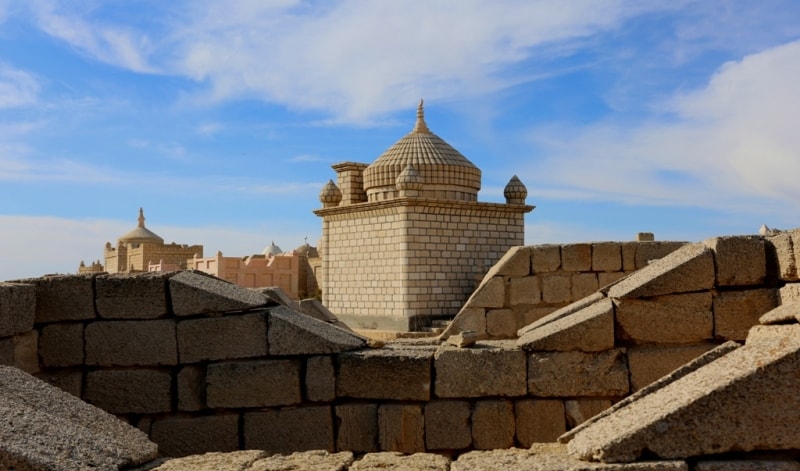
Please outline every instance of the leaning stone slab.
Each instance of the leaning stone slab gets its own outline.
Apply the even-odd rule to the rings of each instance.
[[[797,241],[796,237],[797,231],[790,231],[788,232],[782,232],[765,239],[767,260],[767,265],[771,270],[770,274],[774,274],[779,279],[783,281],[798,281],[797,258],[796,258],[794,245]]]
[[[623,279],[609,289],[608,296],[614,298],[647,297],[704,290],[713,287],[715,280],[715,272],[713,251],[701,243],[686,245],[660,259],[654,261],[638,271]]]
[[[800,303],[796,302],[791,302],[793,303],[782,304],[762,315],[759,319],[759,324],[764,325],[794,323],[798,321],[796,316],[800,315]]]
[[[517,340],[517,345],[528,351],[564,351],[577,350],[588,352],[608,350],[614,348],[614,306],[611,299],[603,299],[569,315],[531,330],[526,333]]]
[[[96,308],[99,316],[108,319],[152,319],[167,316],[169,312],[169,308],[167,304],[167,280],[173,273],[150,272],[138,274],[118,273],[96,277]]]
[[[616,308],[615,317],[617,329],[616,334],[617,339],[627,343],[643,344],[648,343],[666,344],[699,342],[712,339],[714,335],[714,318],[712,312],[712,295],[710,291],[660,296],[645,299],[629,298],[614,299]]]
[[[148,440],[144,433],[109,414],[12,367],[0,367],[0,415],[3,419],[0,424],[0,469],[39,469],[71,471],[77,469],[117,469],[144,463],[154,459],[157,454],[157,446]]]
[[[450,471],[450,460],[444,456],[431,453],[418,453],[407,455],[397,452],[382,452],[368,454],[351,465],[348,471],[383,471],[389,469],[393,469],[409,471]]]
[[[462,349],[448,345],[442,345],[434,356],[435,379],[434,392],[438,398],[458,398],[496,396],[516,397],[526,395],[526,362],[525,353],[512,342],[506,341],[487,341],[476,343],[472,348]]]
[[[310,451],[296,452],[289,455],[275,455],[263,458],[252,464],[246,471],[312,470],[317,471],[346,471],[353,462],[354,458],[352,452],[348,451],[344,451],[337,453],[330,453],[325,450],[314,450]]]
[[[509,471],[678,471],[689,471],[688,463],[681,460],[659,461],[647,461],[622,464],[594,463],[578,460],[566,454],[563,445],[546,443],[535,443],[531,449],[503,449],[487,451],[473,451],[460,455],[457,460],[453,462],[450,471],[496,470]]]
[[[518,337],[522,337],[528,332],[555,321],[563,318],[581,310],[605,298],[604,294],[600,292],[595,293],[590,295],[572,303],[557,310],[522,328],[517,331]]]
[[[177,341],[180,363],[184,364],[193,363],[209,360],[220,360],[267,356],[267,309],[244,313],[233,313],[218,317],[183,319],[177,323]]]
[[[487,273],[483,279],[489,279],[495,276],[523,277],[530,275],[531,261],[531,246],[516,246],[510,248],[503,256]]]
[[[201,272],[193,271],[183,271],[169,278],[169,287],[173,313],[177,316],[186,316],[200,314],[226,312],[246,310],[266,305],[267,299],[263,294],[231,283]]]
[[[279,306],[270,309],[268,317],[268,347],[270,355],[308,355],[338,353],[363,348],[366,344],[366,339],[354,333],[338,328],[333,325],[293,311],[283,306]]]
[[[265,451],[255,450],[242,450],[238,451],[225,453],[219,452],[214,452],[180,458],[171,459],[152,470],[155,471],[184,471],[188,470],[199,471],[212,471],[233,470],[240,471],[249,470],[252,464],[268,455]]]
[[[611,414],[578,432],[568,445],[570,454],[579,459],[608,462],[631,462],[640,458],[645,449],[649,455],[669,459],[735,452],[747,452],[755,449],[784,450],[800,448],[800,435],[796,426],[800,419],[799,377],[796,373],[800,367],[800,325],[774,326],[775,335],[756,343],[745,345]]]

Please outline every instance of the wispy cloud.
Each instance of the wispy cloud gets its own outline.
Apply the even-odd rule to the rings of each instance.
[[[16,69],[6,64],[0,63],[0,109],[5,108],[11,108],[25,106],[36,103],[40,89],[39,81],[31,74],[22,70]]]

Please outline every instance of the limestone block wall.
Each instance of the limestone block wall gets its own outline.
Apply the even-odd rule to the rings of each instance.
[[[443,334],[443,338],[465,330],[472,330],[481,338],[516,338],[519,329],[561,308],[585,297],[683,246],[687,242],[604,242],[565,244],[561,245],[516,246],[507,251],[497,263],[489,270]]]

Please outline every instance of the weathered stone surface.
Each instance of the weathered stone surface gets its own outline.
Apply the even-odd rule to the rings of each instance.
[[[456,450],[470,447],[472,440],[470,423],[471,409],[467,401],[432,401],[427,403],[424,410],[425,424],[425,443],[428,450],[445,449],[451,449]]]
[[[38,331],[34,330],[17,335],[12,338],[13,346],[13,366],[32,374],[40,371],[39,365],[38,346]]]
[[[629,272],[637,270],[636,261],[636,255],[637,249],[640,244],[639,242],[621,242],[622,262],[622,270]]]
[[[572,272],[591,271],[592,265],[592,244],[582,243],[577,244],[566,244],[561,246],[561,264],[562,270]]]
[[[622,257],[621,244],[617,242],[603,242],[593,244],[592,249],[592,271],[597,272],[616,272],[622,270]]]
[[[797,321],[796,316],[800,314],[800,303],[793,302],[791,303],[778,305],[778,306],[759,317],[759,323],[763,325],[789,323],[793,323]]]
[[[505,279],[501,276],[496,276],[492,278],[485,278],[481,284],[468,300],[467,304],[472,307],[493,308],[500,308],[504,307],[505,299]]]
[[[571,283],[571,276],[563,274],[547,274],[542,276],[542,296],[543,302],[556,304],[559,303],[565,303],[572,300]]]
[[[245,288],[198,271],[183,271],[176,274],[169,279],[169,286],[172,311],[177,316],[186,316],[199,314],[241,311],[263,306],[267,303],[267,298],[259,292]]]
[[[664,458],[687,457],[762,449],[796,449],[800,447],[800,436],[795,425],[800,419],[800,399],[796,372],[800,366],[800,325],[771,327],[781,333],[753,344],[747,344],[604,417],[578,433],[568,445],[570,453],[579,458],[612,462],[628,462],[638,459],[645,449],[652,455]]]
[[[778,289],[778,292],[781,304],[788,304],[794,302],[800,302],[800,283],[788,283],[782,287]]]
[[[204,318],[179,321],[177,325],[177,341],[180,363],[184,364],[210,360],[223,360],[263,356],[267,355],[267,329],[266,310],[241,315],[231,314],[216,318]]]
[[[389,403],[380,405],[378,410],[379,442],[381,450],[388,451],[395,451],[405,453],[416,453],[425,451],[424,436],[424,417],[421,405],[401,404],[394,404]]]
[[[565,445],[537,443],[530,449],[506,449],[486,451],[472,451],[461,455],[452,464],[449,471],[472,471],[476,470],[497,471],[643,471],[689,471],[689,465],[683,460],[661,461],[648,461],[635,463],[615,464],[584,462],[567,455],[562,449]]]
[[[14,360],[14,343],[12,337],[8,337],[6,338],[0,338],[0,365],[13,366]]]
[[[334,436],[331,406],[306,406],[302,407],[244,413],[244,439],[245,447],[251,449],[261,449],[267,451],[287,454],[296,451],[319,450],[334,451]]]
[[[158,444],[160,455],[170,457],[178,457],[205,453],[210,452],[234,451],[239,449],[239,414],[221,414],[211,416],[191,417],[177,417],[155,420],[152,425],[150,435],[151,439]]]
[[[492,268],[487,273],[485,277],[488,278],[496,276],[524,277],[530,274],[531,264],[531,247],[527,246],[516,246],[510,248]]]
[[[332,358],[329,356],[316,356],[310,358],[306,361],[305,378],[305,396],[307,400],[314,402],[332,402],[335,398],[335,372]]]
[[[609,399],[583,399],[571,399],[565,400],[564,404],[567,423],[571,429],[586,421],[592,417],[610,408],[612,404]]]
[[[431,367],[433,351],[419,350],[375,349],[341,353],[337,356],[339,363],[337,387],[337,396],[370,399],[413,400],[428,401],[431,394]]]
[[[83,365],[84,361],[84,327],[83,323],[73,322],[65,323],[50,324],[43,327],[39,339],[39,353],[43,366],[48,367],[65,367],[70,366]]]
[[[773,289],[754,289],[743,291],[728,291],[720,292],[713,298],[713,307],[715,319],[715,336],[720,339],[731,340],[744,340],[751,327],[758,324],[761,316],[778,306],[778,298],[777,291]]]
[[[514,310],[517,316],[519,327],[517,331],[517,338],[519,335],[519,331],[551,314],[560,308],[556,307],[530,306],[517,306]]]
[[[150,272],[138,274],[119,273],[95,277],[96,293],[96,308],[99,316],[108,319],[154,319],[168,315],[169,309],[167,302],[167,280],[173,273]]]
[[[205,408],[206,398],[206,367],[198,365],[190,365],[182,368],[178,374],[176,383],[177,389],[178,411],[198,411]]]
[[[408,456],[398,452],[382,452],[380,453],[370,453],[354,463],[349,469],[349,471],[383,471],[387,469],[394,469],[408,471],[448,471],[450,468],[450,460],[442,455],[430,453],[415,453]]]
[[[571,287],[571,296],[570,300],[574,300],[581,299],[597,291],[598,289],[598,279],[596,273],[578,273],[573,275],[570,277]]]
[[[603,299],[567,316],[565,316],[527,332],[517,340],[517,345],[528,351],[538,350],[545,351],[563,351],[578,350],[588,352],[608,350],[614,348],[614,305],[610,299]]]
[[[648,297],[698,291],[711,288],[714,284],[715,276],[713,252],[701,243],[685,245],[673,252],[651,263],[617,283],[609,289],[608,296],[615,298]]]
[[[300,404],[301,400],[300,374],[301,366],[299,360],[253,360],[249,361],[215,363],[208,365],[206,377],[206,399],[208,407],[215,408],[264,407]]]
[[[74,320],[85,320],[95,318],[94,283],[95,275],[55,275],[19,281],[35,286],[35,311],[36,323],[44,323]]]
[[[85,327],[86,349],[86,365],[103,366],[129,366],[176,365],[178,361],[175,320],[162,319],[160,320],[134,321],[103,321],[90,323]]]
[[[693,471],[763,471],[767,470],[772,471],[800,471],[800,463],[792,459],[774,459],[750,459],[728,460],[717,459],[709,460],[699,460],[694,466]]]
[[[713,339],[714,320],[712,312],[712,295],[710,291],[660,296],[644,299],[627,298],[615,299],[616,313],[617,337],[620,341],[635,343],[689,343]]]
[[[707,239],[703,243],[715,252],[716,280],[716,286],[740,286],[757,285],[763,283],[766,277],[766,256],[764,240],[758,236],[729,236]]]
[[[783,232],[765,239],[765,247],[767,262],[767,266],[774,277],[783,281],[798,281],[797,259],[795,253],[794,244],[796,241],[791,232]]]
[[[510,447],[514,446],[514,438],[516,429],[513,402],[505,400],[483,400],[476,403],[472,414],[472,440],[475,448],[484,450]]]
[[[170,459],[159,466],[153,469],[153,471],[185,471],[189,470],[196,471],[242,471],[249,470],[254,463],[269,454],[261,450],[240,450],[242,451],[229,452],[225,453],[219,452],[214,452],[180,458]]]
[[[558,309],[530,324],[518,330],[518,336],[521,337],[526,333],[530,331],[538,328],[548,323],[553,322],[562,318],[570,315],[575,312],[579,311],[601,300],[605,299],[605,295],[598,292]]]
[[[77,469],[114,469],[143,463],[156,458],[157,447],[140,431],[128,425],[111,415],[12,367],[0,367],[0,414],[3,418],[0,428],[0,466],[4,469],[43,469],[59,471],[69,471]]]
[[[0,283],[0,337],[5,337],[27,332],[33,329],[35,317],[35,287],[29,284],[15,283]]]
[[[513,278],[509,280],[509,304],[512,306],[523,304],[537,304],[541,302],[542,296],[541,290],[539,285],[540,281],[540,276],[525,276],[527,277]]]
[[[87,373],[84,395],[84,399],[88,402],[114,414],[125,414],[132,413],[151,414],[167,412],[171,412],[172,379],[169,371],[153,369],[118,369],[116,370],[97,370]]]
[[[530,447],[533,443],[544,442],[553,442],[566,431],[565,410],[564,402],[560,399],[522,399],[515,402],[516,434],[518,443],[525,448]]]
[[[715,344],[703,343],[691,345],[661,345],[629,348],[627,353],[628,357],[628,365],[630,372],[632,390],[636,391],[666,375],[674,370],[714,348]]]
[[[677,250],[687,244],[684,242],[636,242],[635,265],[635,269],[637,270],[642,268],[654,261],[662,258]]]
[[[340,329],[330,324],[290,310],[282,305],[271,309],[269,313],[268,344],[269,355],[307,355],[336,353],[361,348],[366,345],[366,339],[354,333]]]
[[[486,312],[487,333],[491,338],[498,339],[507,339],[516,337],[516,332],[519,328],[515,311],[512,309],[493,309]]]
[[[441,335],[441,339],[446,339],[459,332],[468,331],[474,332],[481,337],[486,337],[486,308],[463,307]]]
[[[463,331],[458,333],[447,338],[446,342],[448,345],[452,345],[459,348],[466,348],[470,347],[476,343],[478,339],[478,337],[476,333],[472,331]]]
[[[585,353],[576,351],[564,352],[531,352],[528,358],[528,388],[531,395],[541,397],[598,396],[623,396],[629,392],[628,370],[625,361],[624,349],[615,349],[598,353]]]
[[[330,453],[325,450],[309,450],[311,451],[296,452],[289,455],[274,455],[260,459],[247,469],[247,471],[300,471],[304,470],[323,471],[344,471],[350,469],[349,467],[354,461],[353,453],[347,451],[336,453]]]
[[[477,343],[470,349],[460,349],[447,345],[441,346],[434,355],[435,381],[434,391],[436,396],[442,398],[458,398],[492,396],[523,396],[527,393],[525,384],[526,366],[525,353],[510,341],[486,341]]]
[[[557,271],[561,266],[561,245],[538,245],[532,247],[531,256],[532,272],[535,274]]]
[[[597,274],[598,278],[598,284],[599,290],[607,291],[611,285],[615,283],[629,274],[628,272],[623,272],[602,272]]]
[[[336,450],[348,450],[358,453],[373,452],[379,450],[378,443],[378,404],[350,403],[335,406],[335,413],[338,424],[336,439]]]
[[[574,437],[574,435],[601,418],[611,414],[644,396],[653,392],[679,379],[724,355],[740,347],[739,343],[730,341],[720,345],[669,373],[669,374],[642,388],[616,403],[610,408],[599,414],[598,414],[572,429],[558,438],[559,442],[566,443]]]
[[[66,369],[50,370],[46,373],[39,372],[35,376],[49,384],[78,398],[82,397],[83,372],[79,370]]]

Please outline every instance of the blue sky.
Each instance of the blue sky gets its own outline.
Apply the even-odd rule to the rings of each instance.
[[[794,1],[585,0],[521,1],[487,0],[328,1],[258,0],[84,1],[0,0],[0,280],[76,271],[79,261],[101,259],[103,245],[135,227],[139,206],[144,208],[148,227],[169,242],[204,245],[207,256],[220,251],[229,256],[258,253],[272,241],[287,250],[319,239],[322,222],[313,214],[321,187],[336,174],[329,166],[342,161],[371,162],[413,127],[417,102],[424,97],[426,120],[431,130],[459,150],[483,171],[479,201],[501,202],[504,184],[516,173],[529,190],[528,203],[538,207],[526,217],[526,244],[633,239],[637,232],[654,232],[658,240],[699,240],[716,235],[756,233],[762,224],[785,229],[800,226],[800,85],[800,3]]]

